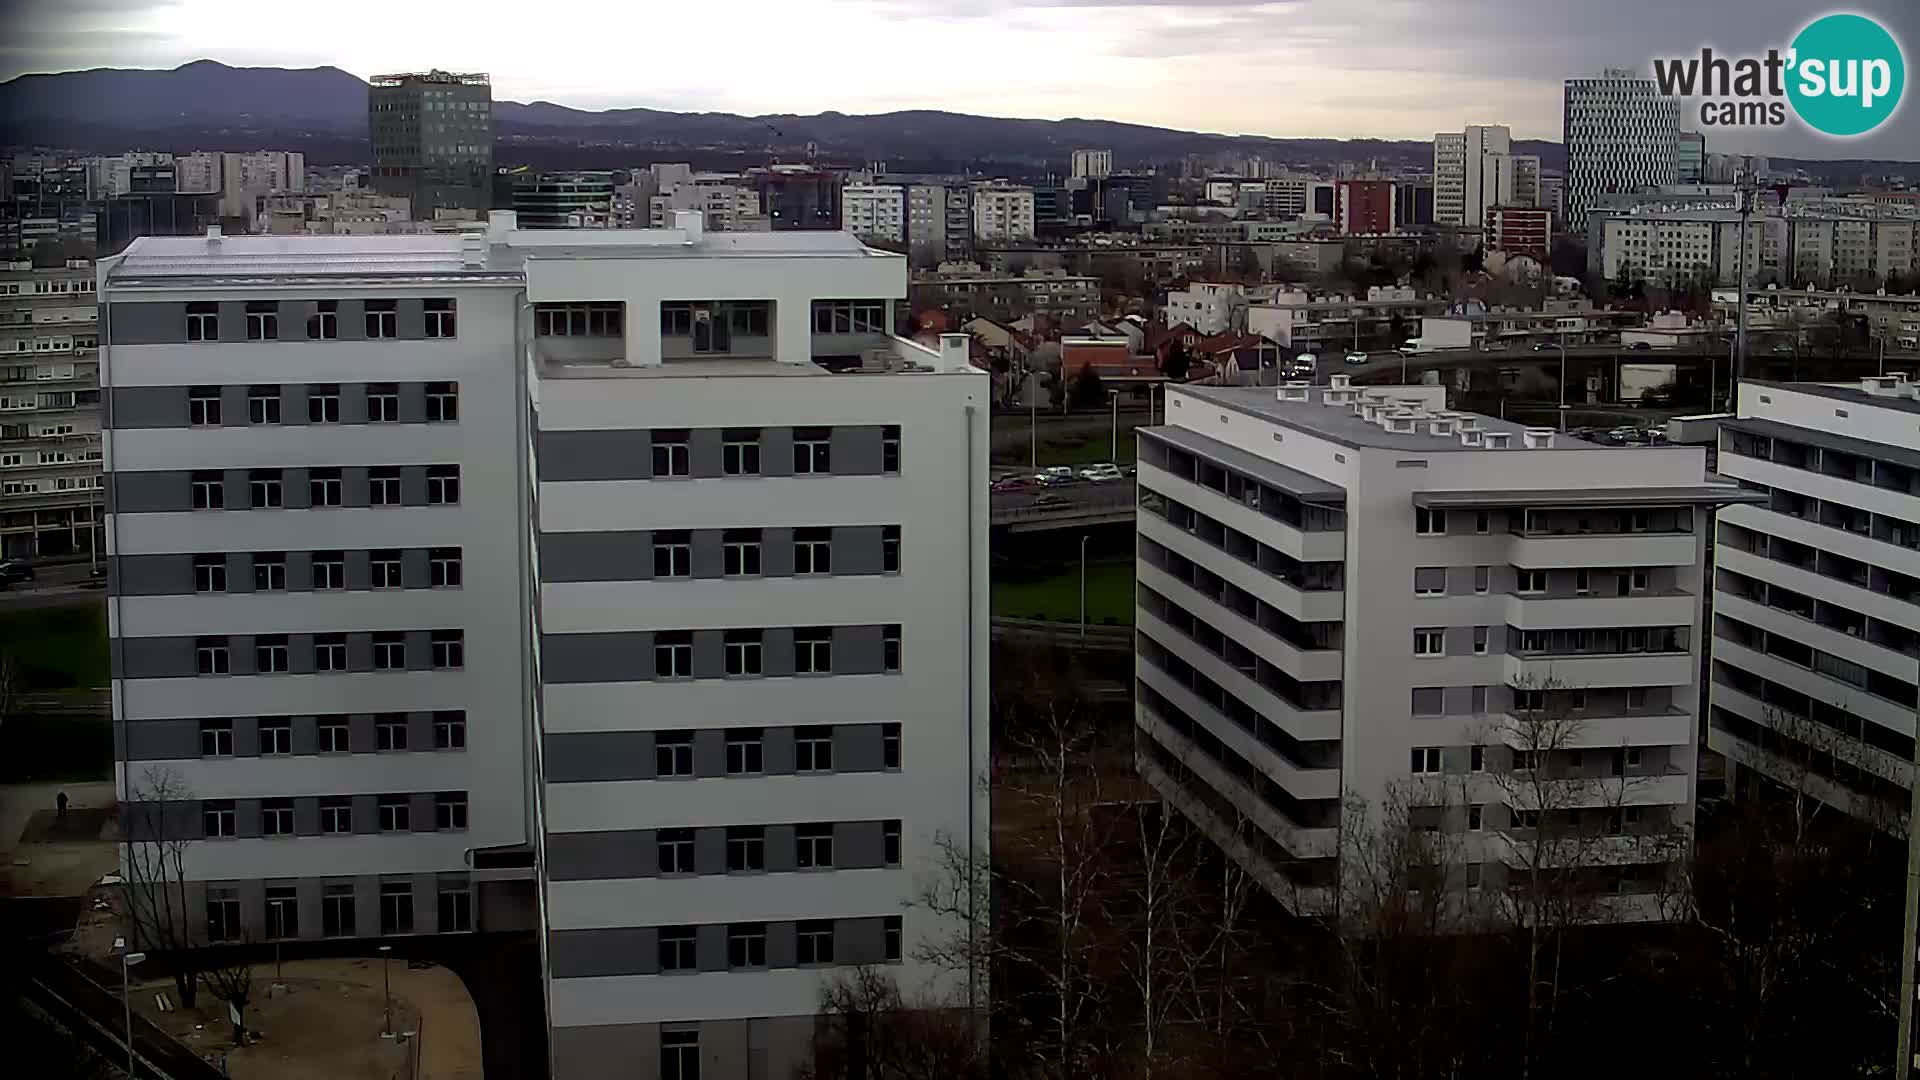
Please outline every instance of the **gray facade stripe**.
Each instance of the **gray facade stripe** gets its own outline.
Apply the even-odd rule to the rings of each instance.
[[[762,575],[769,577],[780,577],[791,576],[794,572],[793,529],[784,527],[766,527],[761,530],[762,540]]]
[[[599,880],[640,878],[654,876],[658,865],[654,830],[621,830],[617,831],[547,834],[545,849],[545,866],[549,877],[554,880]]]
[[[248,402],[248,387],[244,385],[224,385],[219,388],[222,427],[242,427],[249,426]],[[226,316],[222,314],[222,329],[225,330]]]
[[[771,427],[761,429],[761,474],[768,476],[792,476],[793,437],[791,427]]]
[[[115,731],[122,759],[129,762],[189,759],[201,756],[200,721],[193,719],[170,719],[116,725]]]
[[[646,531],[620,532],[542,533],[540,540],[541,578],[546,582],[649,580],[652,574],[651,533]]]
[[[660,927],[626,927],[549,931],[548,943],[549,962],[555,978],[658,974]],[[834,952],[832,963],[823,967],[885,963],[885,917],[861,916],[830,920],[833,926]],[[727,924],[704,924],[694,927],[696,970],[704,972],[727,970]],[[777,969],[797,967],[798,923],[782,920],[765,923],[767,968]]]
[[[159,303],[112,303],[109,308],[110,345],[174,344],[186,342],[186,304],[182,302]]]
[[[704,828],[694,830],[695,852],[695,873],[702,875],[726,874],[727,870],[724,828]]]
[[[883,628],[875,625],[858,626],[837,626],[832,628],[833,638],[833,674],[877,674],[883,672]]]
[[[543,772],[548,783],[637,780],[654,778],[654,732],[590,732],[586,733],[550,733],[543,737]]]
[[[545,681],[556,684],[599,682],[646,681],[654,677],[653,636],[651,631],[610,633],[544,634],[541,643],[541,668]]]
[[[843,526],[832,529],[832,568],[835,575],[870,575],[883,573],[882,526]]]
[[[543,482],[647,479],[651,477],[651,432],[644,430],[591,430],[587,431],[543,431],[539,434],[537,448],[539,479]]]
[[[703,925],[696,928],[696,956],[698,969],[703,972],[716,971],[723,971],[727,969],[726,943],[726,927],[722,925]]]
[[[699,428],[689,431],[689,473],[694,478],[712,478],[724,475],[722,465],[723,430],[718,428]]]
[[[625,732],[550,733],[543,740],[544,771],[548,783],[650,780],[655,778],[654,733],[647,731]],[[833,773],[884,771],[883,728],[882,724],[850,724],[833,726]],[[749,776],[793,775],[795,730],[787,725],[758,729],[760,736],[762,770]],[[701,729],[693,731],[695,778],[725,778],[727,736],[737,729]]]
[[[795,827],[790,824],[769,824],[764,831],[764,867],[768,873],[781,873],[794,872],[797,868],[797,844]]]
[[[879,475],[882,471],[882,429],[874,426],[840,426],[831,430],[830,472],[835,475]]]
[[[130,472],[116,471],[108,474],[113,512],[121,514],[180,511],[191,508],[191,474],[186,471],[158,471]]]
[[[553,977],[589,977],[656,973],[658,957],[658,931],[651,927],[553,931],[549,934],[548,963]]]
[[[119,430],[187,427],[189,418],[188,388],[183,386],[141,387],[112,387],[107,390],[108,427]]]

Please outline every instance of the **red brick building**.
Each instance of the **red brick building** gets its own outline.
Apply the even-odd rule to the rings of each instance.
[[[1550,253],[1551,231],[1551,211],[1543,208],[1494,206],[1486,210],[1484,241],[1487,250],[1503,252],[1510,255],[1529,255],[1545,263]]]
[[[1343,233],[1350,235],[1391,233],[1394,229],[1394,182],[1386,180],[1341,180],[1336,183],[1336,206],[1335,219]]]

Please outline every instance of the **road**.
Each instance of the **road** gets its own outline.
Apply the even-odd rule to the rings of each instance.
[[[104,596],[103,579],[93,579],[89,562],[34,564],[35,580],[16,584],[0,589],[0,610],[23,610],[68,604],[84,598]]]

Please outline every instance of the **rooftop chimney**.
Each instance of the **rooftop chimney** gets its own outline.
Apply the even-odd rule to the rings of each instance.
[[[1528,449],[1549,449],[1554,445],[1554,430],[1547,428],[1528,428],[1523,430],[1523,446]]]
[[[221,242],[223,234],[221,225],[217,224],[209,224],[206,230],[206,239],[210,247],[218,247]]]
[[[941,371],[966,371],[972,366],[970,350],[971,340],[970,335],[963,333],[946,333],[940,335]],[[698,235],[697,223],[694,236]],[[700,215],[694,211],[694,215],[697,219]]]
[[[704,234],[704,214],[697,210],[675,210],[673,216],[673,227],[685,233],[687,243],[697,245],[702,243]]]
[[[490,242],[501,243],[506,242],[507,234],[517,229],[517,213],[512,210],[490,210],[488,213],[486,234]]]
[[[461,235],[461,250],[463,267],[477,268],[485,266],[488,246],[486,234],[478,229],[463,231]]]

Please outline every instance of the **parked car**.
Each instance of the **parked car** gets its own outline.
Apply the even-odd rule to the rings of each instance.
[[[1079,474],[1081,479],[1092,482],[1108,482],[1120,480],[1124,477],[1118,466],[1111,463],[1096,463],[1081,470]]]
[[[1350,352],[1344,357],[1344,362],[1351,365],[1360,365],[1367,364],[1370,358],[1368,354],[1363,352]]]
[[[16,560],[0,561],[0,586],[11,585],[23,582],[30,582],[35,580],[35,572],[32,566]]]
[[[1549,351],[1557,348],[1557,343],[1545,341],[1533,343],[1532,351],[1537,352]]]
[[[1053,466],[1044,468],[1039,475],[1043,478],[1046,477],[1062,477],[1069,478],[1073,476],[1073,467],[1061,465],[1062,466]]]
[[[1032,490],[1038,484],[1032,477],[1017,476],[1003,479],[992,484],[990,488],[991,492],[996,494],[1015,493]]]
[[[1652,347],[1651,343],[1643,340],[1632,342],[1629,346],[1628,344],[1628,349],[1635,351],[1649,351]]]

